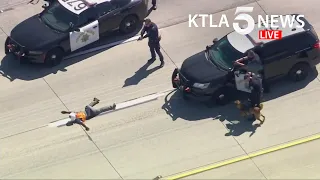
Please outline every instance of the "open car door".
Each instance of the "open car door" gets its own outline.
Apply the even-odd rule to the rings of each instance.
[[[96,21],[94,21],[81,28],[78,29],[80,30],[79,32],[75,32],[75,31],[69,33],[71,51],[74,51],[92,43],[98,40],[99,40],[99,24],[97,19]]]
[[[248,81],[245,81],[245,73],[244,73],[240,71],[235,71],[234,74],[235,78],[235,82],[237,90],[249,93],[251,93],[251,89],[249,87]],[[262,78],[259,76],[260,83],[262,83]]]
[[[234,74],[235,78],[235,82],[237,90],[249,93],[251,93],[251,88],[250,90],[249,85],[247,81],[245,81],[245,73],[243,73],[240,71],[235,71]]]

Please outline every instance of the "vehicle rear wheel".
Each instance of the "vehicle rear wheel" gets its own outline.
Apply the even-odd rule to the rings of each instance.
[[[304,63],[299,63],[295,65],[294,65],[292,69],[289,71],[288,75],[290,80],[294,82],[296,82],[304,80],[307,78],[309,73],[310,67],[308,64]]]
[[[130,16],[125,17],[122,21],[120,25],[119,29],[121,33],[128,34],[134,32],[136,30],[137,30],[138,25],[139,21],[139,20],[136,16],[132,15],[128,15]]]
[[[60,64],[64,56],[64,51],[60,48],[55,48],[51,50],[46,54],[45,63],[47,66],[52,67],[56,66]]]
[[[213,101],[218,105],[223,106],[229,103],[230,99],[230,98],[227,92],[227,88],[220,88],[220,89],[216,91],[212,97]]]

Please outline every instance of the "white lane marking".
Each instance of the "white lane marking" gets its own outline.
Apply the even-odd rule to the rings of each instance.
[[[73,54],[70,55],[65,57],[64,59],[68,59],[79,56],[86,54],[87,54],[101,50],[105,49],[118,45],[123,44],[137,40],[138,40],[139,36],[135,36],[126,40],[122,40],[118,41],[108,44],[100,46],[93,48],[83,51]]]
[[[70,118],[65,118],[67,119],[58,120],[60,121],[53,122],[49,124],[48,123],[48,127],[58,127],[66,125],[67,122],[71,120]]]
[[[113,112],[131,107],[149,102],[155,100],[156,100],[160,97],[167,95],[167,93],[174,90],[175,89],[171,89],[157,93],[152,94],[138,98],[130,100],[117,104],[116,105],[116,109],[113,111],[106,112],[99,115],[100,116]],[[68,121],[70,121],[70,118],[65,118],[67,119],[64,119],[54,122],[48,124],[48,127],[58,127],[65,126]]]

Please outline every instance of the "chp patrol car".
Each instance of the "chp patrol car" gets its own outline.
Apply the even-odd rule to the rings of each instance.
[[[73,52],[100,39],[101,36],[112,31],[117,30],[125,34],[131,33],[137,30],[139,23],[147,16],[148,8],[148,0],[57,0],[52,2],[47,6],[43,6],[44,10],[39,14],[31,17],[17,25],[11,32],[10,36],[5,40],[5,54],[13,54],[19,59],[21,63],[27,62],[44,63],[50,66],[58,65],[66,54]]]

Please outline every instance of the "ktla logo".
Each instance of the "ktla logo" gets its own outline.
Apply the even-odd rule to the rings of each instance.
[[[258,21],[257,25],[259,29],[264,29],[258,31],[258,35],[259,39],[264,39],[268,40],[273,39],[281,39],[282,37],[282,32],[280,28],[301,28],[305,26],[305,22],[303,21],[304,15],[265,15],[265,17],[261,16],[263,15],[258,15]],[[249,34],[253,31],[255,27],[255,23],[253,17],[248,14],[253,12],[253,7],[238,7],[236,10],[235,15],[237,15],[234,20],[239,20],[246,21],[248,25],[247,26],[246,28],[241,28],[238,22],[234,22],[233,25],[234,30],[238,33],[244,35]],[[297,20],[298,24],[295,23]]]
[[[238,33],[242,35],[246,35],[251,33],[255,28],[255,24],[260,29],[258,33],[259,39],[282,39],[282,32],[279,27],[286,28],[301,28],[305,26],[305,22],[303,21],[304,15],[258,15],[258,21],[256,24],[253,17],[249,13],[253,13],[253,7],[237,7],[235,13],[236,16],[232,24],[234,30]],[[193,16],[189,15],[189,27],[192,27],[192,23],[195,27],[199,27],[195,20],[200,17],[202,21],[202,27],[206,27],[206,20],[209,19],[210,27],[223,27],[224,24],[226,27],[230,27],[228,17],[224,14],[222,15],[218,25],[213,25],[213,15],[203,14],[197,14]],[[246,28],[245,26],[240,27],[240,22],[247,24]],[[299,23],[294,23],[297,21]]]

